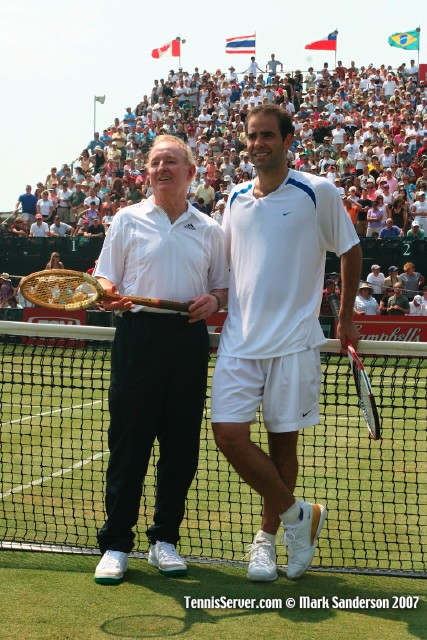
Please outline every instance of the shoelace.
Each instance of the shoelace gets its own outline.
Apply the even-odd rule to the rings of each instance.
[[[176,562],[180,564],[184,562],[176,551],[173,545],[169,543],[164,543],[161,545],[159,545],[158,550],[159,561]]]
[[[302,534],[301,536],[298,531],[293,531],[292,529],[298,530],[298,525],[296,526],[292,526],[287,528],[284,533],[284,541],[288,549],[288,554],[291,555],[296,551],[303,550],[307,548],[307,543],[305,538]]]
[[[106,553],[103,558],[103,559],[102,563],[105,568],[120,568],[120,560],[116,557],[110,553]]]
[[[247,551],[244,557],[244,560],[250,560],[256,564],[262,564],[271,562],[271,547],[272,545],[268,542],[254,542],[248,546]],[[254,551],[256,551],[255,557],[251,557]]]

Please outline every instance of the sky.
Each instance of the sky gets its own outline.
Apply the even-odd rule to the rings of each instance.
[[[285,71],[313,67],[318,71],[326,61],[331,68],[335,63],[335,52],[304,50],[306,44],[323,38],[338,28],[337,58],[346,66],[353,60],[359,66],[390,64],[393,68],[418,57],[418,52],[389,47],[388,35],[421,27],[420,63],[427,62],[427,31],[420,20],[425,13],[425,0],[412,0],[410,11],[403,11],[401,3],[390,0],[360,0],[350,5],[339,0],[330,0],[326,3],[313,0],[290,4],[280,0],[247,0],[231,4],[181,3],[169,0],[157,4],[151,0],[127,0],[124,4],[111,0],[70,0],[66,4],[53,0],[0,0],[2,20],[2,36],[0,40],[2,151],[0,155],[0,211],[11,211],[26,185],[45,180],[51,167],[73,162],[92,138],[94,122],[94,96],[106,96],[104,105],[96,103],[96,128],[101,131],[112,123],[116,116],[122,119],[127,106],[135,107],[145,94],[149,95],[155,78],[167,77],[168,71],[180,67],[178,58],[152,59],[151,51],[179,36],[187,42],[182,45],[181,66],[190,72],[197,66],[201,70],[226,70],[232,64],[239,73],[249,67],[250,55],[225,54],[225,39],[256,33],[256,60],[263,69],[272,52],[284,65]]]

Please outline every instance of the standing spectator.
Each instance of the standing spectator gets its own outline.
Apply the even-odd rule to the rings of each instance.
[[[280,65],[280,72],[283,72],[283,65],[280,61],[276,60],[275,55],[273,52],[271,55],[271,59],[267,62],[266,67],[266,72],[268,72],[270,76],[275,76],[277,72],[277,69]]]
[[[37,211],[37,200],[36,196],[32,193],[32,189],[31,185],[27,185],[24,193],[19,196],[15,206],[15,214],[17,214],[20,207],[21,207],[21,216],[25,219],[30,223],[34,222]]]
[[[404,273],[400,275],[400,281],[403,287],[403,292],[406,297],[411,301],[416,293],[418,293],[420,287],[424,284],[425,278],[420,273],[415,271],[415,265],[411,262],[407,262],[403,267]]]
[[[49,227],[47,223],[43,221],[43,218],[41,214],[36,214],[35,218],[35,222],[31,225],[30,230],[29,237],[45,237],[49,236]]]
[[[371,267],[371,271],[368,275],[366,280],[368,284],[372,285],[373,294],[374,298],[379,302],[383,294],[383,289],[385,278],[384,274],[381,271],[381,266],[377,264],[373,264]]]
[[[425,195],[426,195],[424,191],[420,191],[415,194],[417,198],[411,208],[411,212],[414,219],[419,223],[420,229],[424,230],[424,232],[427,232],[427,204]]]
[[[57,208],[57,213],[60,217],[61,221],[67,224],[73,221],[75,221],[74,216],[71,211],[71,202],[72,192],[68,187],[68,183],[64,182],[62,185],[62,189],[58,190],[58,196],[59,200]],[[73,220],[70,219],[73,217]]]
[[[215,192],[213,188],[209,183],[208,179],[205,179],[202,185],[198,186],[195,193],[195,199],[203,198],[204,204],[206,206],[208,215],[210,215],[211,210],[215,195]]]
[[[367,214],[367,218],[368,226],[366,236],[371,237],[374,231],[379,234],[383,226],[383,211],[378,207],[379,200],[377,199],[372,202],[372,207],[368,210]]]
[[[39,213],[43,216],[43,220],[48,223],[51,222],[53,215],[55,211],[55,206],[53,202],[49,198],[49,192],[46,190],[44,190],[41,195],[43,196],[38,200],[37,205],[37,213]]]
[[[149,562],[166,575],[185,575],[188,567],[176,550],[187,494],[197,468],[200,428],[205,398],[209,343],[205,319],[225,304],[228,279],[223,234],[218,224],[193,208],[187,201],[188,187],[196,171],[191,150],[177,137],[159,136],[150,151],[148,169],[153,189],[153,197],[123,210],[114,220],[107,236],[94,274],[108,292],[118,289],[131,295],[145,295],[191,302],[188,315],[171,312],[156,313],[147,308],[133,305],[126,297],[105,306],[122,314],[113,345],[110,395],[109,461],[107,473],[106,498],[107,519],[97,537],[103,556],[96,569],[95,582],[103,584],[119,583],[123,579],[134,538],[133,528],[137,522],[144,479],[155,438],[159,441],[160,455],[157,465],[156,505],[153,525],[146,531],[150,542]]]
[[[400,276],[399,278],[398,271],[399,271],[398,267],[393,265],[389,267],[388,272],[389,276],[385,278],[384,284],[384,288],[393,288],[395,284],[400,283],[401,283]]]
[[[0,307],[3,308],[7,307],[10,299],[14,296],[15,290],[12,284],[9,274],[5,272],[0,274]]]
[[[339,289],[336,285],[333,279],[330,278],[325,281],[325,287],[322,293],[322,298],[320,312],[319,316],[324,316],[333,317],[334,315],[333,309],[332,309],[329,297],[330,295],[334,294],[339,301],[341,297],[341,293]]]

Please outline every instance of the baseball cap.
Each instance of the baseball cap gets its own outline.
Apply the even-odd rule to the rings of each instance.
[[[371,269],[379,269],[381,268],[380,265],[376,264],[373,264],[371,267]]]
[[[418,221],[416,220],[413,221],[411,226],[413,227],[417,227],[415,226],[419,227],[420,226]]]
[[[334,284],[334,280],[330,279],[327,279],[325,282],[325,286],[333,285]]]
[[[389,273],[395,272],[399,270],[398,267],[394,266],[390,266],[388,270]]]

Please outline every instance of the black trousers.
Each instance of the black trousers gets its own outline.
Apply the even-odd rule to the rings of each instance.
[[[110,455],[106,478],[106,506],[107,520],[97,536],[102,554],[108,549],[129,553],[133,547],[134,535],[132,529],[137,522],[144,481],[155,438],[159,443],[159,451],[154,522],[146,532],[152,545],[158,540],[176,544],[179,539],[179,528],[184,516],[186,495],[197,470],[201,424],[206,391],[209,338],[205,322],[190,324],[186,315],[139,312],[135,314],[127,311],[120,320],[112,350],[112,368],[109,398],[110,424],[108,439]]]

